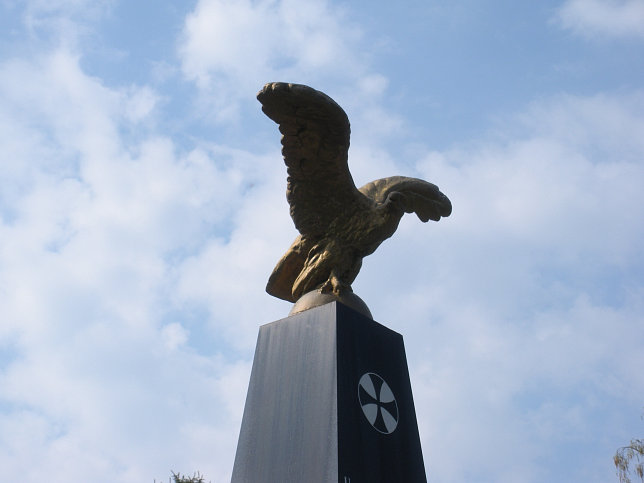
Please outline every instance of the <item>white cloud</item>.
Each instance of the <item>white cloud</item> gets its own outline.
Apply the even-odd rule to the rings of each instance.
[[[637,255],[636,241],[643,227],[629,206],[642,197],[639,184],[644,176],[644,168],[641,163],[644,144],[636,133],[644,128],[644,105],[641,92],[628,95],[600,96],[586,98],[560,97],[534,106],[513,125],[500,129],[504,131],[503,137],[493,144],[445,153],[430,153],[419,166],[427,177],[440,180],[440,186],[448,186],[461,207],[452,216],[464,226],[475,227],[481,238],[494,237],[560,250],[552,256],[574,255],[585,256],[602,249],[615,263],[621,256],[623,263]]]
[[[297,5],[289,0],[273,1],[250,1],[234,2],[223,0],[201,0],[186,20],[183,44],[179,47],[183,57],[184,71],[188,77],[197,80],[200,86],[205,88],[212,83],[218,85],[218,75],[229,81],[254,80],[259,76],[286,74],[298,72],[308,72],[312,69],[327,69],[335,71],[345,68],[360,69],[362,65],[352,66],[348,65],[352,59],[351,43],[356,41],[356,33],[348,29],[349,25],[336,8],[332,11],[327,2],[318,0]]]
[[[644,2],[640,0],[567,0],[560,8],[557,13],[556,20],[561,26],[574,32],[588,37],[601,36],[623,38],[634,37],[644,40]]]
[[[0,65],[0,132],[2,165],[2,222],[0,226],[0,304],[3,308],[0,336],[14,348],[0,369],[3,411],[0,420],[0,463],[8,474],[23,476],[27,482],[48,479],[88,481],[104,477],[111,481],[140,481],[166,478],[170,469],[198,468],[225,482],[232,460],[245,392],[250,362],[234,356],[224,361],[218,354],[227,347],[213,329],[231,324],[232,317],[215,322],[212,332],[203,322],[193,323],[184,315],[203,306],[173,295],[182,273],[181,261],[199,253],[215,239],[214,228],[229,226],[236,210],[253,209],[231,201],[253,199],[253,184],[264,178],[253,157],[225,149],[207,145],[179,154],[170,139],[152,135],[125,142],[130,126],[151,116],[156,95],[147,87],[112,90],[82,72],[77,57],[61,49],[28,61],[8,61]],[[226,300],[230,285],[203,287],[206,298]],[[229,278],[236,283],[249,267],[226,263]],[[238,260],[257,256],[258,234],[250,234],[248,257],[240,252]],[[222,244],[220,255],[227,262],[241,245]],[[251,346],[257,323],[256,312],[251,327],[245,326],[251,340],[237,345]],[[242,306],[248,295],[243,291],[233,305]],[[27,434],[18,439],[15,420]],[[197,355],[196,344],[212,357]],[[221,270],[216,264],[205,270]]]
[[[139,122],[149,117],[159,100],[158,95],[148,86],[142,87],[133,87],[129,93],[125,96],[127,104],[125,115],[133,123]]]
[[[173,350],[184,344],[188,341],[188,333],[182,325],[178,323],[172,323],[165,326],[162,330],[161,334],[166,346],[169,350]]]
[[[52,44],[69,48],[77,47],[92,34],[89,26],[111,10],[114,0],[29,0],[24,2],[18,2],[21,13],[21,19],[29,34],[31,40],[43,41],[43,46]]]
[[[195,80],[216,110],[214,115],[220,119],[234,118],[239,99],[252,99],[254,95],[267,81],[283,81],[314,84],[321,79],[341,78],[358,79],[365,75],[365,82],[377,90],[382,81],[367,73],[365,60],[356,55],[356,46],[360,40],[359,28],[349,20],[337,6],[331,6],[326,0],[316,0],[303,3],[291,0],[259,1],[200,0],[192,13],[188,15],[179,49],[184,73],[190,79]]]

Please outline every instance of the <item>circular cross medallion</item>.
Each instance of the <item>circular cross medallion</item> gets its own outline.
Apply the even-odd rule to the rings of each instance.
[[[358,394],[360,405],[365,416],[374,429],[383,434],[390,434],[396,429],[399,416],[398,409],[395,397],[389,386],[382,377],[374,373],[368,372],[363,375],[360,379],[358,387]]]

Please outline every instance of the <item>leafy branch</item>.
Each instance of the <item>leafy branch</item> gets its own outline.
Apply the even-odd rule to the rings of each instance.
[[[631,463],[635,463],[633,470],[641,482],[644,482],[644,439],[632,439],[629,445],[619,448],[613,458],[614,463],[616,468],[620,483],[632,483],[631,476]]]
[[[174,471],[171,471],[174,483],[205,483],[204,477],[199,472],[195,472],[192,477],[181,475],[181,473],[174,473]]]

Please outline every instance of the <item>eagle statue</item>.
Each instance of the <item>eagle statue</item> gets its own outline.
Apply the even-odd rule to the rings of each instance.
[[[356,296],[352,293],[351,285],[360,270],[363,258],[373,253],[382,242],[393,235],[404,213],[414,212],[423,223],[449,216],[452,210],[451,202],[434,184],[415,178],[396,176],[375,180],[357,189],[348,168],[348,154],[350,134],[349,120],[343,109],[326,94],[304,85],[285,83],[267,83],[257,95],[264,113],[278,124],[281,135],[282,153],[287,169],[287,199],[294,224],[300,234],[277,264],[269,278],[266,289],[269,294],[296,304],[293,313],[336,299],[344,301]],[[298,309],[299,301],[306,293],[320,300],[306,303]],[[364,306],[363,312],[371,315],[360,299],[356,304]]]

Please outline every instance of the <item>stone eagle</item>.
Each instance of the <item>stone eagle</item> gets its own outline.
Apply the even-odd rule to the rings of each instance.
[[[450,200],[433,184],[420,179],[398,176],[375,180],[357,189],[348,168],[348,154],[350,134],[349,120],[343,109],[327,95],[308,86],[288,83],[267,83],[257,95],[264,113],[279,125],[283,156],[287,169],[287,199],[290,206],[290,214],[300,234],[277,264],[268,281],[266,291],[275,297],[294,302],[307,293],[316,290],[320,293],[340,296],[352,291],[351,286],[359,271],[364,257],[373,253],[383,241],[393,235],[403,214],[415,212],[421,221],[437,220],[450,215],[452,208]]]

